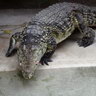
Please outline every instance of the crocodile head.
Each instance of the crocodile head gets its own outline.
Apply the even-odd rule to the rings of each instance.
[[[18,67],[20,71],[25,79],[30,79],[33,75],[35,71],[39,64],[41,58],[44,54],[47,48],[47,44],[41,41],[40,37],[36,35],[37,36],[33,36],[30,34],[27,35],[22,38],[22,39],[19,43],[19,45],[17,51],[17,55],[19,63],[19,67]],[[11,56],[9,55],[11,54],[13,49],[16,48],[13,46],[16,46],[16,41],[13,37],[10,41],[11,41],[10,43],[11,47],[10,45],[9,48],[7,52],[7,56]],[[12,44],[13,43],[15,44]]]
[[[22,42],[20,45],[20,46],[17,52],[18,56],[19,64],[19,68],[22,73],[23,77],[26,79],[30,79],[33,75],[35,71],[39,64],[41,58],[44,54],[46,50],[46,44],[45,44],[41,42],[40,43],[32,42],[28,43]]]

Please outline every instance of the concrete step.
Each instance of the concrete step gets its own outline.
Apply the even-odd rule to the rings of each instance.
[[[1,72],[0,75],[0,96],[96,96],[96,68],[91,68],[91,67],[89,68],[77,68],[59,69],[41,70],[37,70],[34,76],[31,80],[25,80],[19,77],[18,78],[17,72]]]

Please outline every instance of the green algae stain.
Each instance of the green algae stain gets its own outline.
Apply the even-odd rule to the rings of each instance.
[[[55,77],[51,76],[49,77],[48,77],[42,80],[42,81],[47,82],[48,82],[54,79],[54,78]]]
[[[0,89],[0,96],[6,96],[4,94]]]
[[[36,81],[38,81],[35,79],[37,78],[33,76],[31,80]]]
[[[48,91],[49,96],[53,96],[52,93],[51,89],[50,91],[51,87],[52,86],[46,86],[46,88]]]

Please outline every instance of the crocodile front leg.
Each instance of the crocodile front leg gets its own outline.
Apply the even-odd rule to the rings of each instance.
[[[86,24],[84,21],[83,15],[82,14],[77,12],[78,13],[75,13],[74,17],[75,15],[75,21],[77,24],[77,26],[80,31],[82,35],[82,37],[79,41],[78,39],[78,42],[77,42],[79,46],[81,46],[86,47],[90,45],[94,42],[95,34],[94,30],[87,25]]]
[[[43,66],[44,64],[49,65],[48,62],[52,62],[51,58],[50,60],[51,57],[55,51],[57,45],[55,40],[53,40],[55,39],[51,37],[48,41],[47,50],[43,57],[41,58],[40,62]]]
[[[51,51],[46,53],[45,53],[43,57],[41,58],[40,62],[42,65],[47,64],[45,65],[49,65],[48,62],[52,62],[52,60],[50,59],[54,52],[55,51]]]
[[[21,32],[16,32],[18,33],[13,34],[10,39],[9,46],[9,47],[6,53],[6,57],[9,57],[15,54],[19,45],[19,44],[21,37]]]

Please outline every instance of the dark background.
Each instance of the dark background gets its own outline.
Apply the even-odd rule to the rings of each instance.
[[[0,0],[0,9],[1,9],[16,8],[14,9],[19,8],[44,8],[52,4],[59,2],[67,1],[68,2],[75,2],[84,4],[94,6],[96,6],[96,0]]]

